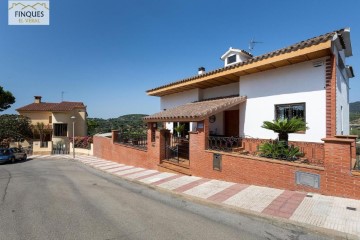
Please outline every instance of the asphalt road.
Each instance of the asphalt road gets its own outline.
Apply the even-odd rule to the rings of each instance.
[[[332,239],[318,233],[308,231],[292,225],[260,218],[194,202],[184,198],[155,190],[139,184],[129,182],[91,168],[73,160],[36,159],[14,164],[0,165],[0,240],[22,239],[26,240],[37,239],[84,239],[88,240],[142,239],[146,240],[179,239],[227,239]]]

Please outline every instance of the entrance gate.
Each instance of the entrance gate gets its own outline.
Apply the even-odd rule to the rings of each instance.
[[[166,160],[170,161],[174,163],[186,165],[189,165],[189,138],[175,136],[173,135],[169,132],[167,132],[165,136],[165,143],[166,141],[165,148],[165,154]]]
[[[63,143],[58,143],[55,145],[53,145],[52,154],[69,154],[69,148],[67,144]]]

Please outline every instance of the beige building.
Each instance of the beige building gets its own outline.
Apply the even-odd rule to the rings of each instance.
[[[87,136],[87,131],[86,116],[87,118],[86,106],[81,102],[71,102],[63,101],[59,103],[49,103],[41,101],[42,96],[35,96],[34,103],[16,109],[19,113],[19,114],[30,118],[32,124],[36,129],[37,123],[43,123],[45,128],[44,135],[42,141],[52,141],[54,145],[59,142],[63,142],[68,143],[68,139],[73,136],[73,122],[75,122],[74,129],[74,136]]]

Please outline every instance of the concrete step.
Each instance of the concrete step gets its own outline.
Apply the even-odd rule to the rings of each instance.
[[[173,164],[165,162],[158,164],[158,169],[159,171],[168,172],[179,174],[190,176],[192,175],[190,169],[185,167],[180,166]]]

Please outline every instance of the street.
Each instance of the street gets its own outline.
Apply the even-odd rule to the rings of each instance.
[[[184,198],[155,190],[145,186],[127,181],[91,168],[73,160],[72,159],[39,159],[16,163],[0,165],[0,239],[10,240],[15,239],[94,239],[98,240],[113,239],[237,239],[332,239],[331,237],[273,220],[268,220],[207,205],[196,203]]]

